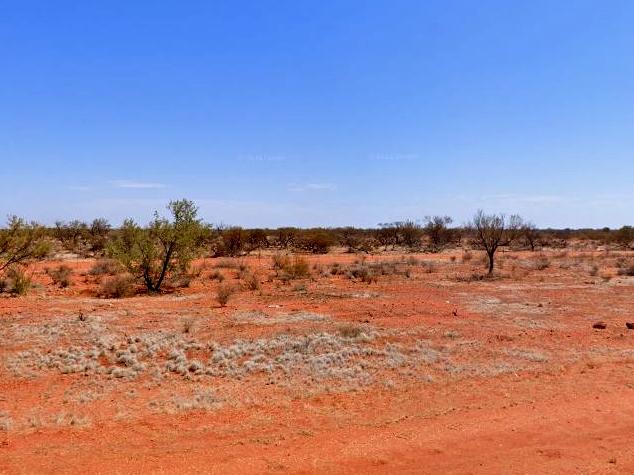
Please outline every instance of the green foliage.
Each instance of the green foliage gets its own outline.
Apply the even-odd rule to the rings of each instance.
[[[68,251],[75,253],[80,253],[85,250],[86,241],[89,235],[89,228],[87,224],[79,220],[74,220],[67,223],[63,221],[56,221],[53,235],[62,245]]]
[[[0,273],[15,265],[28,263],[28,261],[45,257],[50,252],[50,245],[44,238],[44,229],[35,223],[27,223],[24,219],[13,216],[9,218],[6,228],[0,230]]]
[[[428,238],[432,248],[435,251],[439,251],[452,240],[453,234],[453,230],[448,227],[453,221],[451,217],[447,216],[427,216],[424,228],[424,231]]]
[[[0,287],[14,295],[19,295],[21,296],[26,295],[31,287],[31,277],[27,274],[23,268],[17,265],[9,267],[6,273],[6,279]]]
[[[143,281],[149,291],[158,292],[167,277],[176,272],[182,274],[187,272],[192,261],[201,251],[204,228],[197,217],[198,209],[192,201],[184,200],[171,201],[167,207],[171,214],[171,220],[160,216],[156,212],[153,220],[146,228],[142,228],[131,219],[126,220],[116,236],[112,241],[108,250],[109,255],[119,261],[134,277]]]
[[[89,230],[88,239],[91,251],[98,253],[104,251],[107,245],[109,235],[111,230],[111,226],[107,220],[103,218],[97,218],[92,221]]]
[[[317,229],[305,233],[300,243],[300,247],[305,250],[315,254],[325,254],[329,252],[330,247],[336,245],[337,241],[334,235],[326,230],[322,229]]]

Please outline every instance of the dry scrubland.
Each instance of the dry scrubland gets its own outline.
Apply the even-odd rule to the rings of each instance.
[[[625,326],[634,320],[634,252],[598,250],[581,245],[569,250],[498,251],[495,276],[487,279],[483,252],[455,250],[424,254],[387,251],[373,255],[349,254],[341,250],[325,255],[276,255],[266,251],[250,257],[196,259],[190,277],[170,285],[168,293],[112,299],[97,296],[131,294],[131,283],[116,281],[113,263],[69,256],[37,263],[28,268],[35,288],[25,297],[0,296],[0,473],[82,472],[202,472],[225,473],[262,472],[381,472],[630,473],[634,471],[634,345],[634,332]],[[592,328],[600,320],[607,328]]]

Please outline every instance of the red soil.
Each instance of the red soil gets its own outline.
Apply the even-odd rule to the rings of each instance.
[[[411,264],[411,275],[384,275],[371,285],[313,270],[314,279],[301,281],[306,290],[266,279],[273,274],[269,257],[243,259],[263,281],[261,291],[240,290],[224,308],[215,303],[216,282],[207,277],[216,260],[201,261],[207,268],[189,287],[164,295],[112,300],[96,298],[97,278],[87,275],[93,260],[65,261],[74,268],[74,283],[69,289],[56,289],[42,270],[60,263],[47,262],[34,268],[34,280],[43,285],[25,298],[0,298],[0,414],[4,414],[5,430],[0,429],[0,473],[258,473],[267,472],[324,473],[634,473],[634,450],[630,442],[634,432],[634,332],[625,329],[625,321],[634,321],[634,279],[615,276],[613,256],[548,254],[552,264],[542,271],[530,267],[534,255],[520,252],[503,258],[502,277],[495,280],[467,281],[479,263],[450,261],[451,252],[440,255],[418,255],[418,259],[436,262],[433,273]],[[146,371],[135,378],[115,379],[105,374],[81,373],[63,374],[55,368],[17,368],[14,357],[22,351],[88,346],[80,313],[99,330],[122,338],[157,331],[182,335],[185,320],[192,326],[185,338],[229,344],[234,341],[323,332],[337,334],[345,324],[377,332],[370,345],[396,344],[405,355],[419,340],[429,343],[430,355],[441,354],[441,359],[394,368],[380,361],[368,382],[294,378],[290,386],[272,382],[257,372],[240,378],[165,374],[158,385]],[[217,407],[174,408],[165,402],[203,388],[215,391],[221,400]],[[325,316],[327,320],[282,320],[253,325],[235,316],[244,311],[260,311],[272,316],[303,311]],[[340,254],[308,258],[325,269],[331,262],[350,263],[360,256]],[[599,265],[605,278],[591,276],[585,268],[591,262]],[[63,324],[64,334],[42,333],[42,327]],[[606,321],[607,330],[593,330],[593,322]],[[394,260],[401,255],[368,258],[372,260]],[[222,269],[231,283],[236,270]],[[188,357],[200,356],[189,350]]]

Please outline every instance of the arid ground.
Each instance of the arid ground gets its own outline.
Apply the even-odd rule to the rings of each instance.
[[[96,296],[102,276],[90,274],[96,260],[69,257],[32,266],[35,288],[26,297],[0,297],[0,473],[530,473],[634,473],[634,332],[625,326],[634,320],[634,278],[619,274],[618,267],[634,253],[581,250],[501,253],[497,277],[483,280],[482,255],[455,250],[434,254],[385,253],[368,257],[340,252],[321,256],[304,256],[311,268],[308,278],[279,279],[270,254],[232,259],[207,259],[196,262],[196,276],[182,287],[163,294],[111,299]],[[54,285],[45,270],[63,263],[73,268],[72,285],[64,289]],[[218,285],[233,285],[236,290],[224,307],[217,302]],[[365,283],[358,268],[370,268],[375,278]],[[599,321],[606,323],[606,329],[592,328]]]

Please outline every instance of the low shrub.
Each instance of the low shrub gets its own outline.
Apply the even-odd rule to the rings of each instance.
[[[629,264],[618,268],[617,273],[620,276],[634,276],[634,264]]]
[[[347,274],[349,278],[354,279],[358,279],[365,283],[369,284],[378,280],[377,277],[369,266],[363,264],[359,264],[350,267]]]
[[[131,275],[121,274],[103,280],[100,287],[99,295],[105,298],[121,298],[128,297],[134,294],[134,280]]]
[[[61,265],[54,269],[47,269],[46,271],[49,276],[52,280],[55,285],[59,285],[60,287],[65,288],[70,286],[72,282],[72,270],[69,266],[65,265]]]
[[[231,297],[235,292],[234,287],[229,285],[223,284],[225,285],[220,285],[217,292],[216,299],[221,306],[224,308],[229,301]]]
[[[122,271],[122,268],[119,262],[113,259],[103,258],[105,259],[99,259],[92,267],[89,272],[90,275],[115,275]]]
[[[538,270],[544,270],[550,267],[551,263],[549,259],[545,256],[539,256],[535,264],[535,268]]]
[[[5,291],[7,291],[14,295],[18,295],[22,296],[27,294],[31,287],[31,277],[27,275],[24,269],[17,266],[13,266],[8,269],[3,287],[5,287]]]
[[[185,273],[181,273],[172,277],[168,281],[168,285],[174,289],[179,288],[188,288],[191,284],[192,279],[195,277],[191,274]]]
[[[255,291],[260,289],[260,282],[256,274],[252,273],[248,273],[250,274],[245,275],[243,279],[245,283],[245,285],[248,290]]]
[[[277,271],[281,271],[280,278],[285,281],[296,279],[306,278],[310,276],[310,267],[307,261],[303,258],[295,255],[292,259],[285,255],[284,258],[274,260],[274,267]]]
[[[275,270],[280,270],[286,267],[290,264],[290,257],[285,254],[277,253],[272,256],[272,262],[274,271]]]

